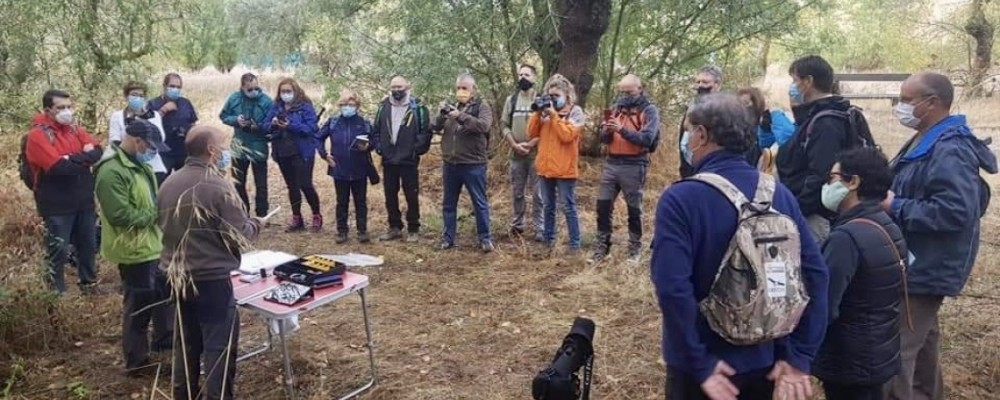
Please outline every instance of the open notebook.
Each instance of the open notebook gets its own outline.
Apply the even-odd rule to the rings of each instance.
[[[266,269],[270,272],[274,267],[299,258],[298,256],[287,253],[267,250],[260,250],[246,253],[241,256],[241,262],[239,271],[244,274],[254,274],[259,273],[260,269]]]

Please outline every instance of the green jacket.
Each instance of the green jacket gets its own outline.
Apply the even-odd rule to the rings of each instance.
[[[223,123],[234,128],[234,135],[231,144],[231,150],[235,159],[248,159],[254,161],[266,161],[268,154],[268,141],[264,136],[268,133],[258,128],[263,125],[267,114],[272,105],[272,99],[262,91],[255,99],[249,99],[240,91],[236,91],[229,96],[219,116]],[[237,122],[240,114],[252,120],[255,124],[247,128],[240,127]]]
[[[112,145],[96,165],[96,178],[95,193],[101,209],[102,238],[100,251],[103,257],[116,264],[136,264],[159,259],[162,249],[162,232],[157,223],[158,217],[155,196],[157,188],[155,176],[150,166],[145,163],[139,163],[129,157],[116,145]]]

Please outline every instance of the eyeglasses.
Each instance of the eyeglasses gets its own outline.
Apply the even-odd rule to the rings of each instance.
[[[831,172],[828,176],[828,178],[827,182],[830,183],[834,181],[834,177],[838,177],[841,181],[847,182],[853,180],[853,178],[858,175],[847,174],[839,172]]]

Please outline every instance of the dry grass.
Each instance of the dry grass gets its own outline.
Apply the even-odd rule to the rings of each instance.
[[[588,267],[581,257],[545,253],[539,246],[503,236],[511,208],[503,159],[492,163],[490,195],[498,252],[484,256],[474,249],[474,221],[466,198],[461,201],[459,250],[443,253],[432,250],[440,232],[440,159],[434,149],[421,165],[423,221],[428,229],[421,244],[387,243],[335,245],[332,232],[333,187],[323,168],[317,168],[315,178],[329,225],[322,234],[285,234],[279,226],[268,229],[256,246],[299,254],[356,251],[385,256],[386,265],[359,271],[371,276],[370,303],[381,383],[365,399],[501,399],[530,398],[530,378],[548,363],[575,315],[586,315],[597,321],[595,396],[607,399],[662,399],[664,370],[660,357],[660,314],[652,293],[647,267],[628,267],[623,263],[622,246],[615,248],[613,261],[598,268]],[[14,350],[24,360],[0,357],[0,373],[9,373],[9,364],[23,366],[23,373],[12,385],[11,398],[73,398],[73,390],[85,398],[148,398],[152,380],[130,380],[123,377],[119,350],[120,298],[114,295],[94,298],[71,296],[53,307],[60,318],[56,327],[38,317],[0,331],[0,352]],[[306,315],[290,346],[302,398],[329,398],[362,381],[367,365],[358,299],[350,298]],[[953,399],[985,399],[1000,390],[1000,320],[1000,299],[965,296],[947,301],[942,313],[945,377]],[[0,282],[9,289],[39,283],[34,272],[40,261],[39,232],[31,201],[12,172],[4,172],[0,194],[4,204]],[[282,399],[280,356],[272,353],[239,364],[237,398]],[[226,76],[204,74],[186,78],[187,94],[193,98],[204,122],[218,125],[216,113],[239,79],[236,73]],[[663,132],[663,150],[655,156],[645,201],[647,229],[658,193],[675,177],[677,158],[670,150],[677,139],[671,122]],[[1000,288],[1000,247],[983,243],[978,265],[964,293],[992,297]],[[592,239],[599,160],[585,160],[582,166],[578,196],[585,244]],[[864,104],[877,137],[885,149],[898,149],[908,134],[893,121],[887,102]],[[1000,126],[994,111],[1000,102],[992,100],[960,105],[976,126]],[[369,191],[370,224],[375,235],[386,228],[382,188],[373,186]],[[243,312],[242,334],[244,347],[263,338],[263,325],[251,313]],[[276,166],[270,166],[271,203],[289,207]],[[1000,208],[995,201],[985,224],[984,242],[1000,235]],[[620,202],[615,215],[617,243],[624,243],[624,207]],[[104,263],[100,272],[109,289],[119,282],[113,266]],[[46,346],[8,338],[38,338],[33,332],[44,332],[50,338]],[[273,93],[277,77],[266,77],[263,84]],[[9,151],[0,158],[5,166],[13,166]],[[2,148],[12,149],[9,139]]]

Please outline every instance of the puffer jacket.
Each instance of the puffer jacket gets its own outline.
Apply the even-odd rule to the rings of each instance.
[[[829,239],[824,243],[823,252],[830,274],[829,300],[830,320],[824,341],[813,365],[813,374],[826,382],[844,385],[877,385],[885,383],[900,371],[900,332],[901,310],[902,288],[905,262],[906,246],[901,230],[881,208],[878,202],[865,202],[847,211],[835,221]],[[884,229],[885,233],[870,224],[858,221],[862,218],[876,223]],[[886,232],[891,238],[891,243],[885,236]]]
[[[990,188],[980,175],[980,170],[993,174],[998,173],[996,156],[987,145],[972,134],[963,115],[954,115],[943,120],[923,134],[919,144],[909,151],[911,139],[891,163],[895,176],[892,187],[895,196],[890,213],[902,230],[910,249],[909,257],[911,266],[907,273],[910,294],[946,296],[956,296],[961,292],[971,272],[979,249],[980,221],[987,209],[991,197]]]
[[[318,150],[321,157],[325,159],[328,155],[332,155],[336,164],[328,169],[328,174],[336,179],[350,181],[367,179],[370,163],[370,156],[371,146],[365,151],[357,150],[353,145],[358,136],[370,136],[372,129],[371,123],[360,115],[349,117],[338,116],[329,119],[325,125],[320,130],[318,138],[319,142]],[[330,144],[329,152],[326,147],[326,141],[329,137]]]
[[[276,160],[283,158],[297,156],[307,160],[313,159],[317,153],[318,141],[317,137],[318,129],[318,117],[311,102],[302,102],[293,104],[286,110],[285,103],[279,99],[273,103],[261,127],[264,132],[268,132],[268,136],[272,142],[272,157]],[[275,118],[280,115],[287,116],[288,124],[283,130],[273,123]]]

